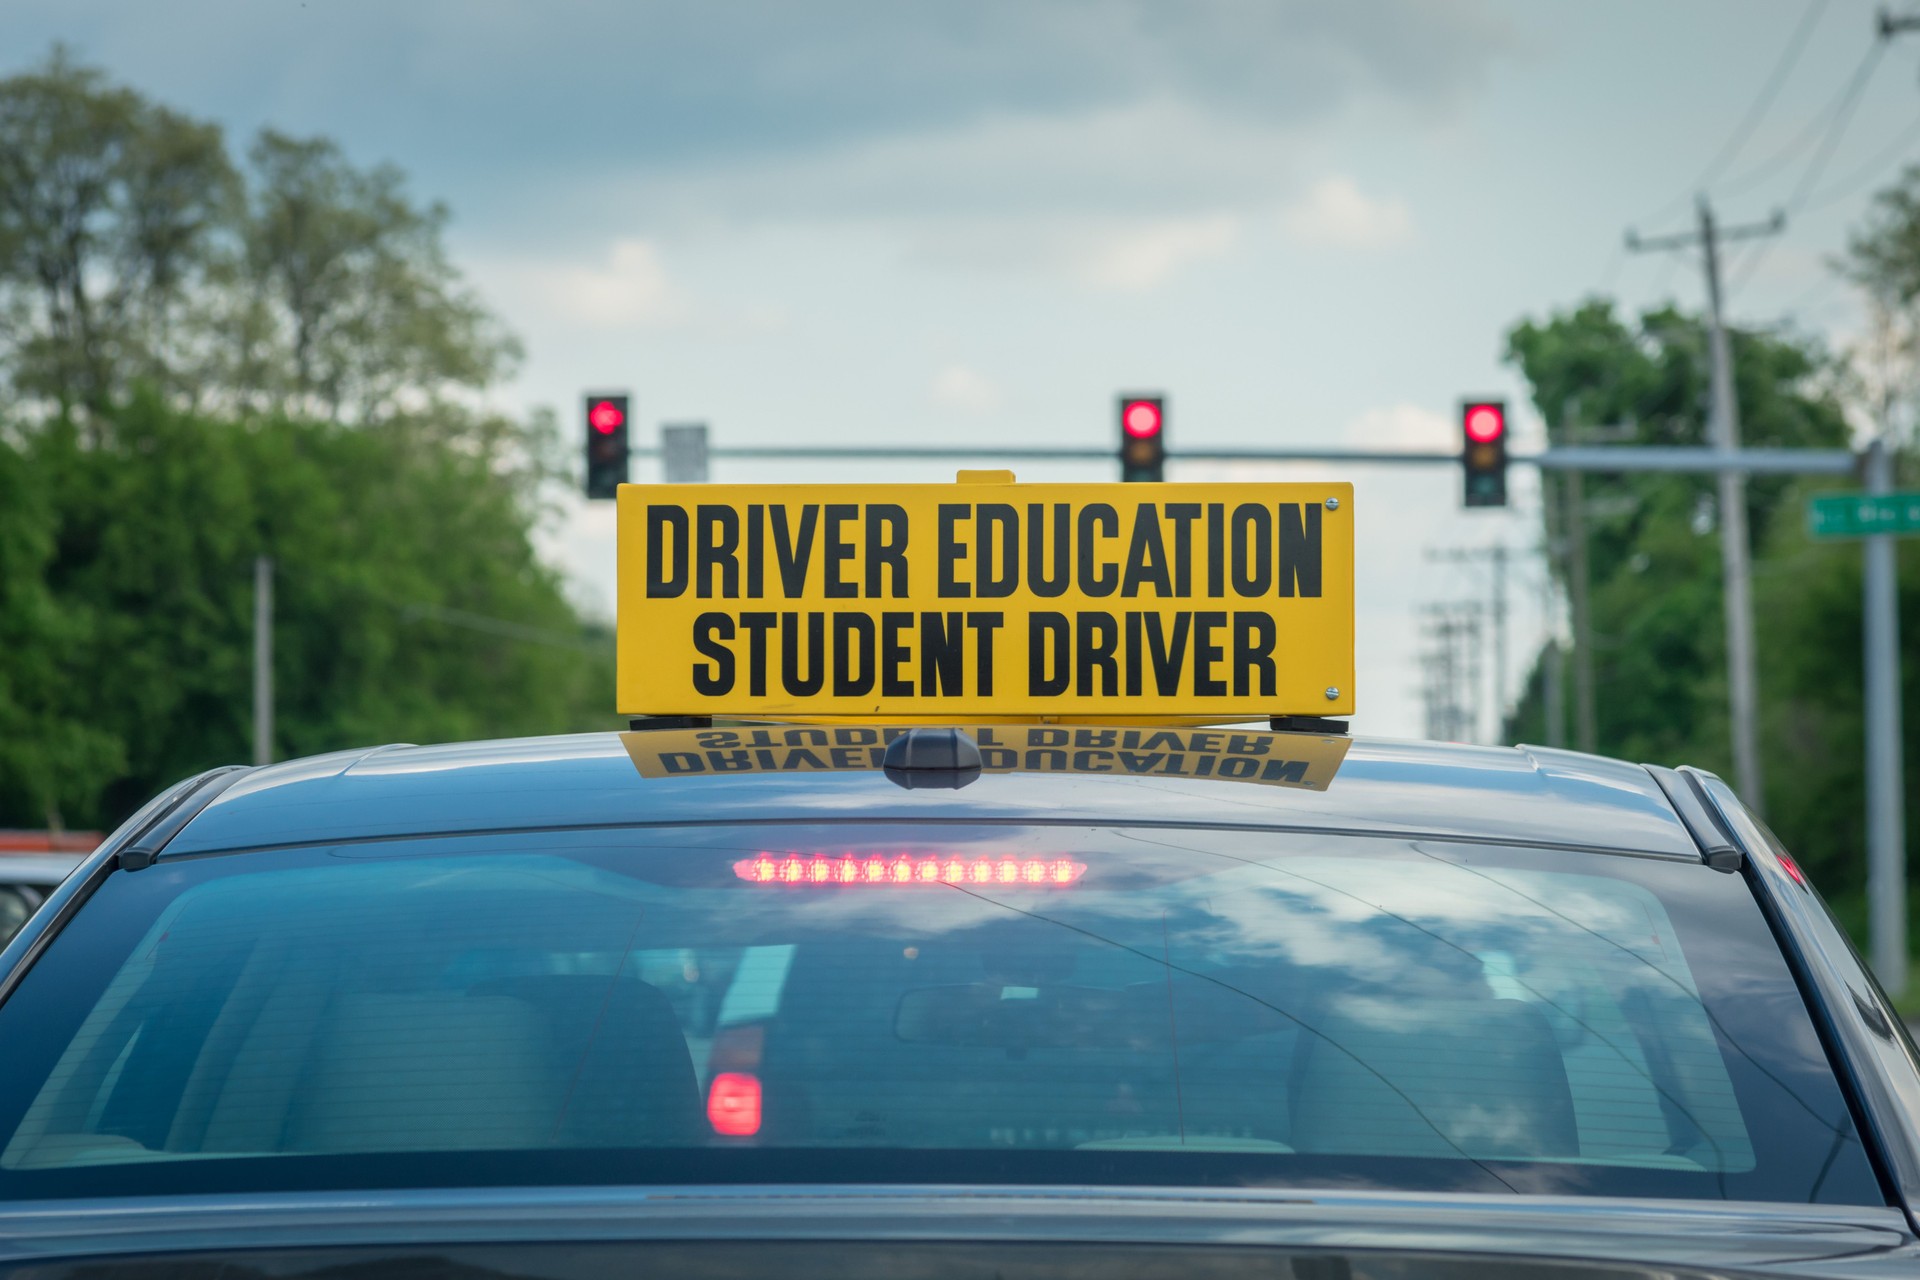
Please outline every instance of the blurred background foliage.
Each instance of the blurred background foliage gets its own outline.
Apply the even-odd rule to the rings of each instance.
[[[1821,490],[1858,490],[1855,480],[1755,477],[1748,482],[1767,818],[1857,934],[1864,937],[1866,880],[1861,546],[1856,541],[1814,541],[1807,528],[1807,498]],[[1595,748],[1603,754],[1660,764],[1692,763],[1732,777],[1715,483],[1712,475],[1588,475],[1583,479],[1595,698]],[[1833,263],[1867,296],[1872,324],[1859,349],[1837,353],[1791,331],[1733,331],[1735,377],[1744,444],[1761,446],[1847,448],[1861,435],[1884,431],[1896,447],[1900,487],[1920,486],[1912,461],[1920,273],[1920,166],[1878,197],[1843,261]],[[1708,354],[1701,319],[1668,309],[1624,317],[1605,300],[1591,300],[1542,320],[1521,321],[1507,336],[1507,357],[1525,378],[1555,443],[1708,444]],[[1541,535],[1556,577],[1567,589],[1572,549],[1565,476],[1547,476]],[[1546,683],[1554,666],[1541,654],[1509,725],[1510,741],[1548,742]],[[1909,543],[1900,571],[1902,661],[1906,672],[1920,671],[1920,560]],[[1907,794],[1920,782],[1920,706],[1908,686],[1904,717]],[[1568,725],[1577,722],[1573,668],[1568,660],[1561,679]],[[1909,882],[1920,884],[1913,871],[1920,821],[1908,825]]]
[[[542,483],[561,473],[551,416],[518,421],[487,410],[485,392],[514,367],[516,343],[465,285],[444,250],[445,208],[415,203],[399,170],[355,168],[330,141],[263,132],[237,164],[220,130],[148,101],[57,51],[36,71],[0,81],[0,712],[0,826],[110,827],[161,786],[207,766],[251,759],[253,560],[268,554],[276,565],[277,758],[390,741],[428,741],[612,727],[612,641],[606,629],[581,619],[533,548]]]

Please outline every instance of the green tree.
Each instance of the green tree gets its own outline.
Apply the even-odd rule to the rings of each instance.
[[[78,66],[58,47],[40,68],[0,81],[0,342],[15,392],[49,398],[61,409],[103,410],[138,377],[175,386],[197,344],[187,320],[195,292],[207,284],[239,188],[218,128],[145,101],[130,90],[109,84],[99,71]]]
[[[392,741],[436,741],[613,726],[611,635],[578,621],[555,573],[536,558],[521,480],[471,451],[424,445],[404,431],[367,431],[336,423],[288,420],[244,424],[183,413],[146,394],[116,412],[106,443],[89,444],[58,423],[29,433],[22,450],[0,449],[0,480],[29,471],[45,505],[27,537],[0,535],[0,556],[15,542],[25,547],[24,571],[5,580],[38,605],[6,608],[0,619],[58,615],[0,662],[0,727],[12,711],[4,691],[27,686],[43,695],[22,738],[26,758],[53,780],[38,781],[0,753],[0,823],[40,824],[50,794],[73,824],[111,823],[169,781],[204,767],[250,759],[252,560],[264,551],[276,560],[277,757]],[[94,736],[59,750],[47,726],[86,726]]]
[[[383,419],[452,388],[481,388],[499,379],[518,357],[518,346],[463,284],[446,254],[443,235],[450,215],[443,205],[418,206],[406,194],[404,176],[392,165],[358,170],[326,138],[298,139],[264,130],[250,152],[251,185],[244,228],[244,284],[237,295],[242,343],[235,369],[237,389],[247,402],[334,418]]]
[[[1587,523],[1600,751],[1655,763],[1696,763],[1726,775],[1730,768],[1722,598],[1712,477],[1621,475],[1588,477],[1585,488],[1597,515]],[[1845,482],[1755,478],[1748,485],[1757,620],[1762,752],[1767,763],[1769,819],[1828,889],[1844,900],[1857,897],[1865,881],[1862,848],[1860,571],[1858,548],[1813,543],[1804,529],[1807,495]],[[1700,322],[1669,309],[1628,320],[1597,300],[1542,322],[1525,321],[1510,334],[1509,351],[1549,424],[1632,422],[1640,444],[1705,444],[1708,367]],[[1734,356],[1744,440],[1761,446],[1840,448],[1848,445],[1847,394],[1855,385],[1843,364],[1809,343],[1778,335],[1735,333]],[[1519,709],[1514,732],[1526,740],[1544,741],[1544,672],[1536,668]],[[1549,503],[1549,539],[1563,537],[1557,505]],[[1909,661],[1920,662],[1920,637],[1906,631]]]

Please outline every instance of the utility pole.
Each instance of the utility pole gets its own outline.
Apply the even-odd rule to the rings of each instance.
[[[1429,549],[1426,556],[1430,561],[1461,562],[1487,561],[1491,569],[1490,593],[1487,609],[1493,632],[1493,649],[1491,679],[1491,699],[1494,716],[1493,741],[1502,743],[1506,736],[1505,714],[1507,705],[1506,677],[1508,656],[1507,618],[1508,614],[1507,585],[1508,549],[1504,543],[1497,542],[1486,548]]]
[[[1718,512],[1722,562],[1733,757],[1738,791],[1746,804],[1757,813],[1764,813],[1764,779],[1758,743],[1757,708],[1757,679],[1744,473],[1729,468],[1718,473]],[[1740,448],[1740,429],[1729,342],[1723,314],[1719,253],[1720,242],[1777,234],[1785,225],[1784,213],[1776,212],[1768,222],[1730,228],[1718,228],[1705,195],[1698,198],[1698,231],[1642,240],[1629,230],[1626,243],[1629,250],[1670,250],[1698,244],[1702,247],[1709,308],[1709,340],[1711,393],[1710,434],[1714,447],[1730,452]]]
[[[1904,993],[1908,981],[1907,920],[1902,744],[1901,740],[1902,698],[1899,670],[1897,576],[1893,536],[1882,533],[1864,539],[1863,607],[1870,934],[1873,969],[1885,988],[1896,997]],[[1864,456],[1867,493],[1884,494],[1894,491],[1890,435],[1883,435],[1869,444]]]
[[[1589,598],[1589,562],[1584,505],[1584,474],[1577,470],[1568,472],[1565,481],[1565,538],[1571,619],[1575,693],[1575,744],[1578,750],[1589,753],[1597,752],[1597,723]],[[1568,445],[1580,444],[1582,435],[1576,412],[1571,406],[1561,432]]]
[[[254,738],[253,762],[257,765],[270,764],[273,758],[274,701],[272,629],[274,612],[273,591],[273,560],[268,555],[256,556],[254,568],[253,703]]]

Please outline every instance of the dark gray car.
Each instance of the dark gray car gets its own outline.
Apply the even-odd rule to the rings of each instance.
[[[1920,1265],[1920,1064],[1893,1011],[1791,859],[1716,778],[1553,751],[1353,741],[1330,785],[1283,765],[1297,734],[1049,728],[1042,748],[986,748],[987,770],[888,777],[881,748],[919,731],[775,726],[612,735],[357,752],[199,777],[163,796],[105,843],[0,956],[0,1268],[37,1276],[273,1274],[924,1276],[1912,1275]],[[1276,763],[1204,775],[1196,762],[1210,748]]]

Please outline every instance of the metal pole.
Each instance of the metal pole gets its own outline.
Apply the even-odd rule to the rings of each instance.
[[[1494,635],[1492,685],[1494,719],[1493,744],[1504,744],[1508,738],[1505,716],[1507,699],[1506,690],[1507,654],[1507,548],[1504,543],[1495,543],[1490,551],[1493,575],[1491,606]]]
[[[1871,963],[1882,984],[1897,998],[1905,992],[1908,973],[1902,742],[1902,697],[1899,671],[1896,548],[1892,535],[1880,534],[1865,538],[1863,586],[1864,673]],[[1873,495],[1893,492],[1892,458],[1885,438],[1871,442],[1865,454],[1866,491]]]
[[[253,708],[254,730],[253,762],[258,765],[271,763],[273,758],[274,708],[272,628],[273,622],[273,562],[271,556],[257,556],[254,565]]]
[[[1575,746],[1581,751],[1591,753],[1597,751],[1597,719],[1589,596],[1589,560],[1584,511],[1584,477],[1578,470],[1567,474],[1565,513],[1569,566],[1569,592],[1573,647],[1575,722]],[[1569,422],[1568,433],[1577,435],[1578,428]]]
[[[1726,469],[1717,476],[1733,757],[1738,790],[1744,802],[1756,813],[1764,813],[1764,779],[1758,744],[1757,687],[1744,474]],[[1698,205],[1709,302],[1712,407],[1711,434],[1715,447],[1730,451],[1739,448],[1740,431],[1729,341],[1723,318],[1716,230],[1710,207],[1703,195]]]

